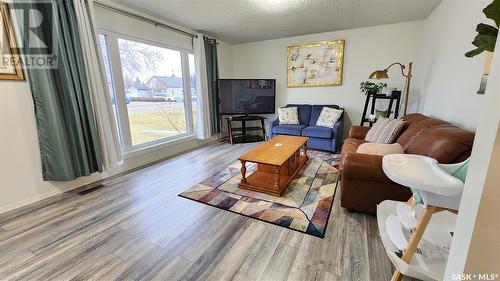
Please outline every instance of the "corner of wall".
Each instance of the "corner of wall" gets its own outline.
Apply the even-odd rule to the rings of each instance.
[[[230,44],[222,41],[218,41],[218,45],[217,49],[218,53],[218,58],[219,76],[222,78],[229,78],[233,77],[234,71],[233,45]]]
[[[482,11],[489,1],[480,1],[443,1],[436,8],[423,22],[421,42],[416,67],[417,78],[416,83],[418,98],[417,110],[425,114],[449,121],[470,130],[475,130],[479,121],[478,117],[483,96],[477,95],[485,62],[485,54],[472,58],[466,58],[464,54],[474,47],[471,43],[476,34],[475,30],[477,23],[486,22],[486,18]]]
[[[479,117],[479,121],[477,129],[468,172],[460,205],[460,209],[455,228],[460,231],[456,231],[451,247],[445,275],[445,280],[451,280],[451,274],[463,273],[466,264],[479,209],[481,205],[481,199],[485,185],[486,180],[500,121],[500,94],[500,55],[497,51],[493,59],[492,68],[485,94],[480,108]],[[500,39],[497,39],[496,50],[500,50]]]

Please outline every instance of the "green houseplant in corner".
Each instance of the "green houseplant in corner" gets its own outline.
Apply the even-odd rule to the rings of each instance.
[[[482,23],[478,24],[476,28],[477,34],[472,43],[477,48],[464,54],[467,57],[473,57],[480,54],[484,51],[494,52],[494,51],[497,38],[498,34],[498,26],[500,26],[500,0],[495,0],[484,9],[483,8],[483,12],[487,18],[491,19],[495,22],[496,26],[486,24]]]
[[[376,83],[369,81],[365,81],[360,83],[360,91],[366,95],[374,95],[380,93],[380,92],[383,88],[387,87],[387,83]],[[376,110],[376,116],[386,116],[387,109],[386,111],[384,111],[380,110]]]
[[[388,85],[385,83],[375,83],[370,81],[360,82],[360,91],[366,95],[378,94],[379,93],[381,89],[385,88]]]

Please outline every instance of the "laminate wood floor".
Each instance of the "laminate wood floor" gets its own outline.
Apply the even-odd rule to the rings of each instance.
[[[210,176],[235,161],[237,157],[257,144],[230,145],[225,143],[211,145],[119,177],[106,180],[100,185],[89,189],[79,189],[0,215],[0,280],[365,280],[390,280],[393,268],[384,251],[377,229],[375,217],[357,213],[350,214],[340,207],[338,191],[335,200],[325,238],[321,239],[180,198],[177,194]]]

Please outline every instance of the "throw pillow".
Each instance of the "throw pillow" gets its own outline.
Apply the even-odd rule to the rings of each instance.
[[[316,126],[320,126],[325,127],[332,128],[335,124],[340,118],[343,112],[343,110],[328,107],[324,106],[322,110],[318,119],[316,123]]]
[[[381,117],[379,117],[371,129],[367,133],[365,139],[366,141],[374,143],[382,143],[384,144],[393,143],[399,134],[406,124],[405,120],[397,119],[392,119]]]
[[[278,115],[279,123],[280,125],[289,124],[295,124],[297,125],[301,123],[299,123],[298,114],[298,108],[296,107],[286,107],[282,108],[278,108]]]
[[[390,144],[368,143],[363,143],[358,147],[357,152],[358,153],[377,155],[383,156],[391,154],[403,154],[404,150],[402,146],[398,143]]]

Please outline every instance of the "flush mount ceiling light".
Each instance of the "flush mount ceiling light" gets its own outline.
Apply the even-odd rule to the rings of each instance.
[[[283,12],[294,8],[298,8],[304,4],[310,1],[311,0],[252,0],[248,1],[254,4],[259,8],[268,12],[275,13]]]
[[[267,2],[271,4],[276,5],[281,4],[283,2],[292,2],[294,1],[280,0],[265,0],[262,2]]]

